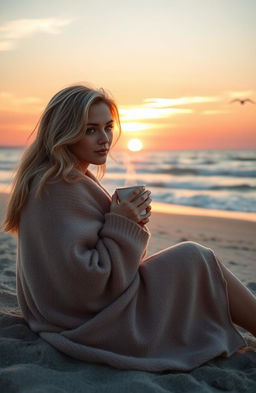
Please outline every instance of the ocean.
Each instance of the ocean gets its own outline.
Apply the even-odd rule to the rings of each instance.
[[[112,194],[117,187],[145,184],[147,188],[151,190],[153,201],[164,203],[230,211],[251,212],[256,212],[256,150],[200,150],[174,151],[166,150],[164,151],[145,151],[135,152],[113,151],[108,159],[106,176],[101,180],[104,187]],[[14,172],[23,151],[21,147],[0,147],[0,192],[9,192]]]

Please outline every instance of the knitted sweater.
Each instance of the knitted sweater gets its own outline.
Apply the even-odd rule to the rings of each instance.
[[[88,170],[81,180],[73,185],[61,180],[46,185],[40,199],[35,199],[34,192],[37,179],[33,182],[28,199],[21,216],[18,240],[17,273],[17,295],[23,314],[31,329],[56,348],[72,357],[90,362],[105,363],[118,368],[160,371],[168,369],[189,370],[218,355],[228,356],[246,343],[237,331],[231,321],[225,284],[215,256],[211,250],[195,243],[187,242],[176,245],[145,259],[147,245],[150,235],[146,226],[142,227],[126,217],[110,212],[111,197]]]

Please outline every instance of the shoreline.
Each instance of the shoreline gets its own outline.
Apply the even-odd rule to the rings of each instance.
[[[158,202],[152,202],[152,212],[170,214],[186,215],[201,216],[232,219],[239,220],[251,221],[256,222],[256,213],[250,212],[230,211],[213,209],[209,209],[190,206],[182,205],[169,204]]]

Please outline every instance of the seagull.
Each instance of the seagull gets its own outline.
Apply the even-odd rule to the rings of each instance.
[[[240,102],[241,105],[242,103],[242,105],[246,103],[244,102],[249,102],[253,104],[254,104],[256,103],[252,100],[248,98],[244,99],[235,99],[229,102],[231,103],[236,102]]]

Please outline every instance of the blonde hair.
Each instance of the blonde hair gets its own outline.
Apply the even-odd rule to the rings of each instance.
[[[44,186],[49,178],[58,177],[70,183],[78,181],[82,177],[77,170],[77,177],[70,173],[79,163],[68,147],[70,145],[80,140],[83,135],[88,119],[88,112],[91,105],[99,102],[103,102],[107,104],[114,119],[114,123],[118,130],[118,139],[121,133],[121,125],[117,106],[114,101],[110,96],[103,88],[95,89],[81,85],[72,85],[63,89],[54,95],[47,105],[32,133],[37,129],[37,134],[35,139],[31,145],[25,150],[19,164],[14,180],[5,218],[2,226],[4,231],[14,233],[18,232],[19,222],[21,211],[26,202],[29,192],[31,183],[34,177],[39,173],[41,174],[40,179],[36,189],[36,197],[39,197]],[[101,179],[105,173],[105,165],[101,165],[96,176]]]

